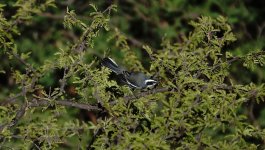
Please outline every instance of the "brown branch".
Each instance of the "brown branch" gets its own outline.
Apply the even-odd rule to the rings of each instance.
[[[241,59],[241,57],[233,57],[233,58],[225,62],[228,64],[231,65],[232,63]],[[214,65],[212,69],[213,70],[214,70],[221,66],[222,64],[223,63],[219,63],[215,65]]]
[[[88,26],[83,26],[85,30],[82,34],[80,38],[79,39],[78,43],[72,46],[71,50],[75,52],[79,53],[85,50],[86,48],[87,50],[88,45],[87,47],[88,43],[87,45],[87,39],[90,38],[89,35],[91,32],[97,33],[95,32],[101,30],[98,28],[102,28],[102,25],[96,25],[98,26],[93,27],[95,26],[86,27]],[[111,9],[112,7],[112,5],[111,5],[107,8],[105,8],[107,9],[102,12],[104,13]],[[75,18],[73,18],[73,20],[78,20]]]
[[[45,17],[51,19],[58,20],[56,21],[60,20],[60,21],[64,19],[65,14],[54,14],[45,12],[38,15],[41,15],[39,16]]]
[[[256,118],[253,111],[255,103],[255,100],[252,98],[250,98],[250,106],[248,106],[248,114],[247,112],[248,116],[249,119],[253,125],[258,126],[257,121],[256,123]]]
[[[27,90],[25,86],[23,86],[23,90],[19,93],[11,97],[7,98],[7,99],[0,102],[0,106],[4,106],[8,104],[13,103],[19,98],[17,97],[24,96],[25,96],[26,92],[25,90]],[[35,85],[36,81],[37,83],[37,78],[38,77],[34,76],[29,87],[31,89],[33,89]]]
[[[169,89],[165,87],[161,87],[163,88],[159,88],[143,92],[132,95],[126,96],[122,98],[126,100],[124,101],[129,101],[135,99],[147,96],[152,94],[165,92],[169,91]]]
[[[20,62],[30,69],[30,71],[35,72],[37,71],[23,59],[17,54],[15,54],[15,53],[11,51],[10,54],[12,55]]]
[[[243,58],[240,57],[233,57],[233,58],[225,62],[230,65],[234,62],[239,60]],[[220,63],[213,65],[212,68],[209,68],[213,70],[217,69],[217,68],[222,66],[222,63]],[[202,75],[202,71],[204,70],[200,70],[198,71],[197,72],[195,76],[193,77],[198,78]]]
[[[134,94],[133,95],[125,96],[123,98],[125,101],[127,103],[132,100],[142,98],[140,97],[144,97],[152,94],[165,92],[176,91],[176,89],[172,89],[172,90],[168,88],[164,87],[160,87],[162,88],[158,88],[147,91]],[[110,105],[114,105],[118,102],[117,101],[113,101],[108,103],[110,103]]]
[[[27,105],[25,102],[17,112],[15,118],[14,117],[10,123],[7,123],[0,126],[0,134],[4,129],[5,128],[10,128],[16,125],[21,118],[22,118],[26,111]]]
[[[88,150],[90,150],[92,145],[93,145],[94,142],[97,137],[103,133],[103,128],[98,128],[100,129],[96,129],[94,132],[94,134],[92,138],[86,148]]]
[[[81,109],[84,109],[89,111],[98,110],[96,111],[103,110],[98,107],[99,106],[94,106],[89,104],[81,103],[74,102],[69,100],[55,100],[54,103],[58,105],[73,107]],[[35,99],[31,102],[29,102],[29,107],[43,107],[53,105],[49,101],[43,98],[37,98],[39,99]]]
[[[7,99],[0,102],[0,106],[4,106],[10,103],[14,103],[14,100],[15,102],[17,98],[23,95],[23,93],[21,92],[16,95],[12,97],[8,98]]]
[[[6,128],[10,128],[16,125],[20,119],[24,116],[25,113],[27,108],[36,107],[41,107],[50,106],[51,104],[49,101],[43,98],[36,98],[38,99],[33,99],[32,101],[27,103],[25,102],[17,112],[15,118],[9,123],[7,123],[0,125],[0,133]],[[76,107],[74,108],[84,109],[90,111],[97,110],[95,111],[103,110],[96,106],[95,106],[83,103],[79,103],[73,102],[69,100],[57,100],[56,99],[55,104],[65,106]],[[7,102],[12,103],[13,101],[8,100],[4,101]],[[17,99],[13,97],[12,99]]]

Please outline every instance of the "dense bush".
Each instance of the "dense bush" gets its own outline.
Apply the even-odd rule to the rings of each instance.
[[[192,9],[197,3],[193,1],[190,5],[185,1],[163,2],[143,1],[138,3],[131,1],[123,2],[115,1],[117,6],[107,2],[89,6],[76,3],[72,5],[70,1],[66,2],[56,2],[49,0],[43,2],[32,0],[26,1],[18,0],[16,1],[4,1],[0,6],[0,46],[2,62],[1,69],[0,133],[1,149],[87,149],[91,148],[100,149],[246,149],[265,149],[265,140],[264,119],[257,120],[253,112],[254,104],[263,102],[265,95],[264,77],[260,75],[256,82],[251,82],[252,78],[248,77],[239,78],[243,72],[250,72],[254,77],[259,74],[264,74],[265,53],[262,49],[262,44],[258,45],[263,37],[261,29],[259,39],[243,45],[239,44],[242,37],[233,35],[233,29],[229,24],[236,25],[242,23],[236,16],[245,10],[245,3],[240,2],[234,3],[202,2],[200,7],[193,11],[198,12],[205,10],[204,16],[196,15],[190,19]],[[100,59],[106,56],[114,57],[121,64],[130,70],[144,72],[155,77],[159,82],[158,86],[151,90],[133,90],[126,86],[120,86],[115,81],[110,79],[110,71],[106,68],[100,66]],[[234,10],[221,6],[240,5],[239,9]],[[252,14],[244,13],[241,19],[248,21]],[[211,13],[213,8],[220,8],[218,13]],[[140,27],[133,28],[129,23],[134,23]],[[175,14],[179,15],[181,19],[174,20]],[[83,6],[78,9],[74,9],[74,5]],[[223,12],[227,12],[226,17],[220,16]],[[248,48],[248,53],[241,51]],[[240,41],[235,43],[237,36]],[[254,18],[259,18],[254,12]]]

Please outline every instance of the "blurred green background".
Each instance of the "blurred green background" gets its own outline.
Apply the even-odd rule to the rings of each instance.
[[[76,42],[81,34],[81,30],[77,29],[71,31],[64,28],[63,21],[67,7],[71,10],[75,10],[77,17],[88,24],[90,21],[89,13],[93,11],[89,5],[92,3],[97,6],[99,10],[104,10],[113,3],[117,5],[118,11],[115,13],[111,13],[111,28],[117,27],[123,34],[127,36],[131,49],[135,51],[143,64],[148,69],[150,64],[146,53],[142,48],[143,43],[149,45],[154,50],[160,50],[162,39],[166,39],[172,43],[178,43],[182,42],[184,37],[189,35],[193,28],[189,24],[190,20],[195,20],[201,16],[208,16],[215,17],[222,15],[227,18],[237,39],[237,41],[224,48],[223,51],[228,51],[236,55],[242,55],[254,50],[259,49],[264,50],[265,46],[265,0],[223,0],[221,1],[211,0],[140,0],[136,1],[132,0],[106,0],[102,1],[92,0],[83,1],[79,0],[56,0],[56,7],[50,7],[43,13],[34,17],[33,20],[25,25],[19,26],[22,35],[15,38],[20,53],[25,53],[30,52],[31,56],[28,61],[36,67],[41,66],[46,60],[53,59],[57,59],[54,55],[59,49],[63,49]],[[109,40],[114,31],[110,29],[110,32],[102,31],[95,41],[93,48],[88,48],[89,54],[86,61],[90,61],[96,57],[102,58],[106,53],[116,59],[121,64],[123,56],[119,49],[114,45],[115,41]],[[11,92],[16,89],[14,81],[11,77],[12,70],[20,69],[24,70],[18,61],[10,62],[6,55],[1,55],[1,63],[0,70],[5,70],[7,74],[0,74],[0,98],[4,98]],[[264,83],[265,79],[265,68],[258,67],[253,70],[246,70],[239,62],[232,65],[232,72],[231,77],[235,82],[244,84],[252,82],[257,84]],[[249,115],[249,121],[263,128],[265,127],[265,103],[258,103],[250,102],[241,109]],[[46,87],[58,85],[58,80],[62,72],[52,70],[50,74],[40,80]],[[4,16],[9,19],[16,11],[16,7],[13,7],[15,0],[3,0],[0,2],[6,4]],[[69,93],[72,87],[68,87]]]

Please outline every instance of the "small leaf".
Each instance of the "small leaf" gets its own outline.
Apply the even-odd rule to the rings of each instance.
[[[94,10],[95,11],[97,12],[98,10],[94,4],[89,4]]]

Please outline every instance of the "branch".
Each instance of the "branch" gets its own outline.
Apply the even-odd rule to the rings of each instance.
[[[33,68],[34,67],[29,64],[17,54],[15,54],[15,53],[11,51],[10,54],[12,55],[20,62],[30,69],[30,71],[35,72],[37,71]]]
[[[98,128],[100,129],[95,130],[94,134],[92,138],[86,148],[88,150],[90,150],[92,145],[93,145],[94,142],[97,137],[103,133],[103,128]]]
[[[174,91],[176,90],[169,90],[169,88],[164,87],[160,87],[162,88],[159,88],[143,92],[137,93],[133,95],[125,96],[123,98],[127,104],[130,100],[136,99],[140,99],[139,98],[147,96],[152,94],[165,92]],[[112,101],[111,103],[110,101],[110,105],[114,105],[118,102],[116,101]]]
[[[225,62],[230,65],[234,62],[239,60],[243,58],[237,56],[235,57],[234,57],[231,59],[227,61]],[[212,70],[214,70],[221,66],[222,64],[223,63],[219,63],[215,65],[212,67]]]
[[[225,62],[230,65],[234,62],[239,60],[243,58],[240,57],[233,57],[233,58]],[[222,63],[217,63],[219,64],[215,64],[214,67],[213,65],[211,69],[214,70],[222,66]],[[195,76],[193,77],[198,78],[202,75],[202,71],[204,70],[200,70],[198,71],[197,72]]]
[[[22,96],[24,94],[21,92],[16,95],[12,97],[8,98],[7,99],[0,102],[0,106],[4,106],[10,103],[14,103],[18,97]]]
[[[25,102],[17,112],[15,118],[14,117],[10,123],[7,123],[0,126],[0,132],[1,134],[4,129],[5,128],[10,128],[16,125],[21,118],[22,118],[26,111],[27,105]]]
[[[159,88],[151,90],[144,92],[138,93],[136,94],[123,97],[125,100],[125,101],[129,101],[130,100],[139,98],[147,96],[152,94],[165,92],[170,91],[168,88],[164,87],[160,88]]]
[[[230,65],[231,65],[231,63],[241,59],[241,57],[234,57],[226,62]]]
[[[43,98],[37,98],[39,99],[34,99],[30,102],[26,103],[26,101],[17,112],[15,117],[10,123],[6,123],[2,125],[0,125],[0,133],[6,128],[10,128],[16,125],[20,119],[24,116],[25,113],[27,108],[34,107],[40,107],[49,106],[51,105],[50,101],[47,100]],[[97,111],[102,110],[97,106],[95,106],[83,103],[79,103],[73,102],[69,100],[57,100],[56,99],[55,104],[65,106],[75,107],[76,108],[88,110],[88,111],[97,110]],[[7,100],[4,102],[8,102],[12,103],[14,101]],[[13,97],[13,99],[17,99],[15,98]]]
[[[54,103],[58,105],[73,107],[81,109],[84,109],[89,111],[98,110],[96,111],[103,110],[97,106],[95,106],[83,103],[79,103],[68,100],[55,100]],[[43,98],[37,98],[39,99],[35,99],[31,102],[29,102],[29,107],[41,107],[48,106],[52,105],[51,102]]]

